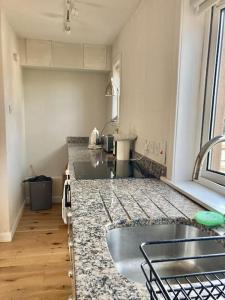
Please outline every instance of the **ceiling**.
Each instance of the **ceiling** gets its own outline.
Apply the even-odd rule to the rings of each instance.
[[[70,35],[68,35],[64,32],[63,28],[65,0],[1,0],[1,4],[11,24],[19,36],[28,38],[52,40],[65,42],[78,43],[86,43],[111,44],[132,13],[134,12],[141,0],[84,0],[74,1],[79,13],[78,16],[74,16],[72,20],[72,31]]]

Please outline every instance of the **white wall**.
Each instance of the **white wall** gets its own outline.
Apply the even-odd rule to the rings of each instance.
[[[27,171],[27,175],[30,175],[29,167],[31,164],[37,174],[43,174],[55,177],[61,176],[65,168],[67,161],[67,157],[66,136],[88,136],[95,126],[100,130],[104,125],[106,118],[106,103],[107,99],[104,95],[107,81],[107,77],[104,73],[84,72],[55,71],[24,69],[25,107],[26,129],[27,163],[26,161]]]
[[[9,212],[8,191],[7,165],[6,148],[6,129],[5,114],[4,91],[3,73],[2,48],[2,29],[0,25],[0,188],[1,193],[0,202],[0,236],[2,240],[6,235],[9,230]],[[1,12],[0,14],[0,23],[1,25],[3,21],[2,20],[3,17]]]
[[[6,187],[5,197],[2,197],[2,188],[1,191],[1,206],[7,207],[7,211],[4,209],[0,211],[0,222],[5,223],[0,225],[0,240],[10,240],[18,222],[24,204],[23,189],[22,181],[24,177],[25,155],[24,106],[23,95],[22,74],[18,55],[15,60],[13,55],[18,54],[19,50],[18,41],[17,37],[8,22],[4,14],[1,11],[1,24],[0,28],[1,32],[1,48],[2,70],[1,84],[2,88],[1,101],[1,152],[3,152],[3,160],[4,169],[3,167],[4,175],[1,174],[1,184],[4,184],[3,192]],[[4,105],[4,110],[2,109]]]
[[[149,142],[167,142],[170,150],[171,136],[171,132],[173,132],[172,111],[175,104],[177,79],[177,69],[179,42],[180,14],[180,10],[181,0],[175,0],[171,1],[165,0],[142,0],[136,12],[131,18],[119,35],[113,46],[113,59],[120,54],[122,59],[122,64],[120,121],[121,131],[126,133],[135,133],[139,136],[136,145],[136,151],[144,155],[144,149],[145,139]],[[159,162],[163,162],[165,160],[156,153],[149,153],[148,156],[152,159]],[[167,160],[172,161],[172,153],[167,152]]]

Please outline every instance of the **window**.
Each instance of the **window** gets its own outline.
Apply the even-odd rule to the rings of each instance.
[[[120,60],[119,58],[115,60],[114,61],[112,69],[112,77],[111,79],[113,87],[113,91],[112,102],[110,100],[110,119],[111,119],[115,120],[116,118],[119,122],[119,117],[120,99]]]
[[[112,98],[112,119],[117,118],[119,119],[119,115],[120,91],[120,61],[118,58],[113,65],[113,84],[115,92],[115,94]]]
[[[215,6],[212,11],[212,18],[210,39],[209,48],[207,75],[206,85],[205,102],[203,124],[202,144],[206,143],[207,141],[216,136],[225,135],[225,29],[225,4],[220,6]],[[216,145],[208,156],[208,158],[205,163],[202,175],[204,177],[222,185],[225,185],[225,143],[221,143]]]

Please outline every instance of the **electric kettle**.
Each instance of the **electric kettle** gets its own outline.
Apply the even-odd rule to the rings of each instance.
[[[97,128],[94,128],[90,135],[89,139],[89,143],[88,147],[89,149],[93,149],[93,150],[102,148],[102,146],[100,145],[98,145],[99,137],[99,130],[98,132]]]

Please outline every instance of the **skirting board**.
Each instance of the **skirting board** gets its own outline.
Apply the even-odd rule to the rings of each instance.
[[[24,201],[18,213],[16,219],[15,217],[15,221],[11,229],[11,231],[2,233],[0,233],[0,242],[11,242],[16,231],[16,229],[22,216],[25,204],[25,201]]]
[[[52,201],[54,203],[62,203],[62,196],[53,196]]]

